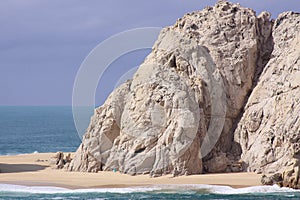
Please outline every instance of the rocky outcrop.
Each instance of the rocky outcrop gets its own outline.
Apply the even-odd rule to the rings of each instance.
[[[269,177],[264,174],[260,182],[267,185],[277,184],[281,186],[300,188],[299,178],[300,136],[300,14],[289,12],[283,13],[274,21],[270,19],[270,13],[264,12],[257,16],[253,10],[220,0],[215,6],[206,8],[201,11],[187,14],[176,22],[174,26],[163,29],[150,54],[139,68],[134,77],[115,90],[101,107],[97,108],[85,133],[82,143],[75,154],[73,160],[69,158],[64,159],[63,154],[57,154],[55,161],[57,168],[66,168],[71,171],[81,171],[94,172],[111,170],[129,174],[149,174],[154,177],[166,174],[181,175],[222,172],[253,171],[259,173],[275,173]]]
[[[155,176],[172,173],[173,175],[196,174],[207,172],[226,172],[242,170],[242,162],[238,161],[240,154],[240,149],[238,145],[233,143],[233,131],[239,118],[249,94],[258,77],[268,60],[273,47],[271,32],[272,23],[270,19],[270,14],[265,12],[257,17],[253,10],[244,8],[237,4],[220,1],[213,7],[207,7],[203,11],[191,13],[178,20],[174,26],[163,29],[151,53],[140,67],[132,79],[122,85],[109,96],[104,105],[96,109],[81,144],[68,168],[71,171],[80,171],[97,172],[103,170],[117,170],[123,173],[133,174],[148,174]]]
[[[300,189],[300,177],[299,172],[300,166],[300,162],[299,158],[292,158],[288,163],[286,168],[284,169],[282,173],[277,173],[272,175],[268,177],[267,175],[263,175],[261,179],[261,183],[264,185],[272,185],[276,184],[282,187],[288,187],[296,189]]]
[[[281,186],[286,187],[290,187],[296,189],[300,189],[300,175],[299,177],[300,162],[299,158],[293,158],[288,164],[288,165],[284,171],[283,171],[282,175],[282,179],[283,179],[281,183],[279,183]]]
[[[277,184],[281,186],[283,179],[282,180],[282,175],[281,173],[277,173],[275,174],[274,174],[268,177],[269,176],[263,175],[261,178],[261,183],[264,185],[272,185]]]
[[[235,141],[240,144],[242,150],[241,159],[245,162],[246,166],[245,170],[266,173],[272,173],[283,170],[289,163],[292,157],[299,156],[300,152],[300,48],[300,13],[287,12],[280,15],[276,20],[273,28],[274,48],[271,58],[260,77],[257,85],[254,89],[250,96],[241,119],[235,132]]]
[[[231,160],[238,160],[238,156],[234,156],[230,152],[241,151],[232,144],[233,138],[233,131],[250,92],[258,76],[269,59],[273,48],[273,42],[271,32],[273,23],[270,19],[270,13],[264,12],[257,17],[254,11],[250,9],[240,7],[240,4],[232,4],[224,1],[220,1],[213,7],[209,7],[200,12],[196,12],[189,14],[178,20],[174,27],[175,30],[196,40],[198,44],[207,47],[212,58],[223,79],[225,98],[218,101],[226,101],[226,108],[227,110],[223,126],[221,135],[216,135],[216,130],[208,129],[208,135],[215,137],[219,137],[218,142],[214,147],[213,152],[209,147],[210,154],[206,155],[208,153],[205,149],[206,145],[202,145],[202,151],[205,155],[204,162],[209,162],[205,166],[205,170],[209,172],[224,172],[227,170],[216,170],[208,169],[209,167],[213,168],[213,165],[220,165],[221,161],[223,166],[228,164],[228,158]],[[212,119],[211,114],[207,118]],[[215,126],[215,122],[210,125]]]
[[[71,160],[71,155],[69,152],[65,157],[63,152],[58,152],[51,158],[50,163],[57,169],[61,169],[65,168],[66,169],[68,168],[70,163],[72,159]]]

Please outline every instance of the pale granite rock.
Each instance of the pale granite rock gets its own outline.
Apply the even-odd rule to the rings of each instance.
[[[272,185],[276,184],[280,186],[281,187],[288,187],[296,189],[300,189],[300,177],[299,172],[300,166],[300,162],[299,158],[295,158],[299,156],[296,156],[289,161],[286,167],[281,173],[277,173],[270,176],[263,175],[261,179],[261,183],[264,185]]]
[[[299,172],[300,166],[300,162],[299,158],[293,158],[288,164],[288,165],[284,171],[283,170],[282,177],[282,181],[281,186],[286,187],[290,187],[296,189],[300,189],[300,183],[299,178],[300,180]]]
[[[133,80],[124,84],[112,93],[103,106],[96,110],[82,144],[69,168],[71,170],[77,170],[95,172],[102,170],[116,170],[133,175],[149,173],[159,175],[170,173],[175,169],[182,174],[189,174],[202,173],[202,162],[199,155],[201,133],[205,131],[204,122],[200,118],[204,119],[204,113],[199,109],[199,104],[204,104],[205,100],[197,98],[205,92],[202,80],[195,75],[199,73],[205,73],[205,66],[210,65],[214,70],[214,64],[205,48],[191,44],[191,40],[179,42],[179,38],[176,33],[169,32],[164,37],[177,41],[167,48],[173,54],[175,49],[182,59],[190,60],[200,64],[195,67],[189,66],[192,71],[193,80],[186,74],[179,74],[169,57],[169,52],[161,53],[159,61],[151,59],[146,60],[135,74]],[[158,48],[165,48],[164,43],[157,44]],[[197,54],[194,61],[192,57],[193,53]],[[201,65],[200,59],[208,65]],[[184,41],[184,37],[180,37]]]
[[[300,153],[300,47],[300,13],[287,12],[282,14],[276,19],[273,29],[273,36],[275,45],[271,58],[260,77],[257,85],[254,89],[250,96],[241,119],[235,132],[235,141],[240,144],[242,151],[241,159],[246,163],[246,170],[267,173],[272,173],[284,170],[292,157]]]
[[[71,156],[71,155],[69,152],[65,157],[63,152],[57,152],[52,158],[51,156],[50,162],[52,166],[53,164],[54,168],[59,169],[64,169],[62,168],[68,169],[68,167],[71,161],[72,161]],[[45,160],[39,160],[38,158],[37,162],[40,162]]]
[[[257,18],[254,11],[250,9],[241,7],[239,4],[234,4],[224,1],[220,1],[213,7],[208,7],[202,11],[189,14],[178,20],[174,27],[176,31],[187,34],[191,38],[195,38],[198,44],[207,47],[223,79],[225,93],[226,95],[227,108],[226,117],[222,133],[215,148],[204,159],[204,161],[210,163],[206,166],[211,166],[214,157],[218,157],[226,152],[228,158],[239,160],[238,156],[234,157],[228,152],[240,151],[232,144],[233,138],[233,130],[240,117],[242,109],[246,102],[247,98],[253,87],[253,83],[255,83],[258,76],[269,59],[273,48],[273,44],[271,32],[273,23],[270,19],[270,14],[266,12],[261,13]],[[224,159],[223,165],[227,165],[227,159]],[[205,149],[201,150],[206,155]],[[207,116],[209,121],[211,116]],[[212,169],[207,171],[213,172]]]
[[[171,173],[175,176],[179,175],[196,174],[204,172],[215,172],[236,171],[240,169],[241,164],[232,162],[239,158],[239,148],[232,148],[233,136],[233,130],[253,84],[268,60],[273,46],[271,35],[272,23],[269,19],[270,15],[264,11],[258,18],[253,10],[244,8],[237,4],[220,1],[213,7],[206,8],[202,11],[186,14],[183,18],[178,20],[174,26],[163,29],[151,53],[140,67],[132,79],[118,88],[109,96],[104,105],[96,109],[82,142],[68,168],[72,171],[80,171],[97,172],[101,170],[117,170],[124,173],[133,174],[149,174],[153,176],[158,176]],[[260,124],[259,118],[255,116],[251,127],[254,131]],[[203,160],[205,166],[203,171]]]
[[[279,184],[277,185],[282,186],[283,178],[282,180],[282,175],[281,173],[278,173],[274,174],[268,177],[269,176],[263,175],[261,178],[261,183],[264,185],[270,185]]]

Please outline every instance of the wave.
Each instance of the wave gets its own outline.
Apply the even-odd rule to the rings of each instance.
[[[278,185],[268,186],[255,186],[240,188],[233,188],[229,186],[219,186],[207,185],[203,185],[202,188],[207,187],[207,188],[211,193],[220,194],[239,194],[258,193],[279,193],[296,192],[300,190],[291,189],[293,188],[279,187]]]
[[[22,192],[26,193],[43,194],[52,194],[73,193],[125,193],[140,192],[144,192],[153,191],[154,189],[143,187],[138,187],[118,188],[101,188],[81,189],[70,189],[58,187],[48,186],[26,186],[7,184],[0,184],[0,192]]]
[[[114,188],[102,188],[80,189],[68,189],[59,187],[37,186],[26,186],[7,184],[0,184],[0,192],[10,192],[42,194],[49,194],[86,193],[133,193],[144,192],[167,193],[195,193],[199,192],[211,194],[241,194],[264,193],[286,193],[299,192],[299,190],[295,190],[290,188],[281,188],[277,185],[269,186],[255,186],[243,188],[234,188],[227,186],[223,186],[207,185],[199,184],[177,185],[156,185],[141,187]]]
[[[24,153],[15,152],[11,153],[0,153],[0,156],[13,156],[20,155],[33,154],[37,154],[41,152],[35,151],[32,152]]]

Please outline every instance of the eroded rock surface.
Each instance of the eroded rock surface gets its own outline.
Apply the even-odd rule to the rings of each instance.
[[[130,174],[149,174],[155,176],[172,173],[173,175],[198,174],[205,172],[226,172],[242,170],[242,163],[238,161],[240,149],[233,144],[233,131],[249,94],[258,76],[268,60],[273,47],[271,32],[272,24],[269,13],[264,12],[257,17],[254,11],[236,4],[220,1],[213,7],[209,7],[201,11],[188,14],[176,22],[174,26],[163,29],[151,53],[140,67],[132,79],[122,85],[110,95],[104,105],[96,109],[82,142],[73,159],[68,169],[72,171],[80,171],[97,172],[103,170],[116,170]],[[252,131],[258,126],[259,120],[253,123]]]
[[[300,189],[300,177],[299,173],[300,167],[300,161],[298,156],[297,156],[298,158],[293,158],[288,164],[288,165],[284,171],[283,170],[282,177],[282,185],[280,186],[286,187],[290,187],[296,189]]]
[[[275,22],[273,27],[274,49],[271,58],[260,77],[258,84],[254,89],[245,108],[242,118],[235,132],[235,141],[241,145],[242,151],[241,159],[246,163],[246,170],[267,173],[272,173],[284,170],[292,158],[300,153],[300,47],[300,13],[287,12],[280,15]]]
[[[66,169],[68,168],[70,163],[72,159],[71,160],[71,155],[69,152],[65,157],[63,152],[58,152],[51,158],[50,163],[57,169],[61,169],[65,168]],[[40,161],[39,159],[38,161]]]
[[[191,38],[195,38],[198,44],[207,47],[223,79],[224,87],[224,91],[226,95],[226,105],[227,111],[224,125],[217,144],[211,152],[204,158],[204,162],[208,162],[206,171],[213,172],[217,172],[211,169],[207,169],[210,167],[215,168],[211,165],[220,165],[221,160],[213,158],[220,157],[224,157],[222,166],[228,164],[228,158],[231,160],[238,160],[238,158],[229,152],[240,151],[232,145],[233,137],[232,133],[239,118],[243,107],[251,90],[258,76],[269,59],[273,48],[273,42],[271,32],[273,23],[270,19],[270,14],[266,12],[262,13],[257,17],[254,11],[250,9],[240,7],[240,4],[232,4],[224,1],[220,1],[213,7],[209,7],[200,12],[196,12],[189,14],[178,20],[174,27],[175,31],[181,32]],[[216,137],[218,131],[214,130],[208,129],[208,134]],[[208,153],[204,147],[203,152]],[[209,115],[208,119],[211,119],[211,115]],[[216,163],[212,163],[215,159]],[[219,100],[224,102],[224,99]]]

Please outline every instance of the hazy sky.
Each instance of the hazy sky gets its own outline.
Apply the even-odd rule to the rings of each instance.
[[[106,0],[89,0],[85,1],[73,0],[0,0],[0,105],[71,105],[72,99],[72,90],[75,77],[80,65],[89,52],[102,41],[115,34],[128,29],[153,26],[158,27],[164,27],[172,24],[185,13],[202,9],[206,6],[212,5],[217,1],[189,0]],[[269,10],[274,18],[281,12],[289,10],[300,12],[300,0],[242,0],[233,2],[240,2],[242,6],[250,7],[258,12]],[[149,51],[139,51],[123,57],[114,63],[114,69],[129,68],[142,62],[143,58]],[[106,76],[106,81],[100,81],[102,85],[97,93],[97,103],[101,103],[113,87],[113,82],[107,80],[116,80],[116,76],[122,76],[113,71]]]

